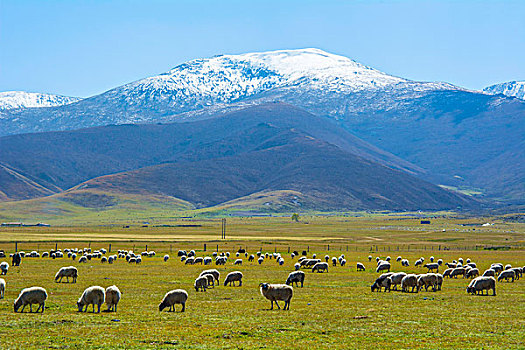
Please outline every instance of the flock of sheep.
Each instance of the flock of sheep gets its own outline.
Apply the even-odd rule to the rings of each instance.
[[[444,278],[455,278],[459,276],[472,279],[466,289],[469,294],[483,294],[492,290],[492,295],[496,295],[496,275],[498,282],[504,281],[513,282],[521,277],[525,268],[494,263],[481,275],[476,263],[468,259],[464,262],[462,258],[445,263],[440,259],[429,258],[430,262],[425,264],[423,256],[414,262],[415,267],[427,268],[427,273],[417,274],[391,271],[393,262],[389,256],[384,259],[377,257],[375,271],[381,274],[371,286],[371,292],[397,290],[399,285],[402,292],[418,292],[422,289],[436,291],[441,290]],[[306,274],[301,269],[309,268],[314,273],[327,273],[331,262],[332,266],[346,266],[345,254],[335,257],[325,256],[323,261],[314,254],[308,259],[306,250],[300,255],[295,251],[290,254],[291,259],[298,258],[294,266],[295,271],[290,272],[284,284],[259,283],[261,295],[270,301],[272,310],[274,302],[280,310],[279,301],[284,301],[284,310],[289,310],[291,300],[294,292],[293,285],[303,287]],[[140,264],[143,257],[155,257],[155,251],[146,251],[138,255],[131,251],[119,250],[117,254],[106,256],[107,252],[104,248],[93,252],[88,248],[81,249],[75,248],[45,252],[40,256],[54,259],[67,257],[80,263],[84,263],[90,260],[99,259],[101,263],[111,264],[118,260],[123,260],[131,264]],[[106,303],[108,311],[117,311],[117,306],[121,298],[121,293],[118,287],[114,285],[105,289],[99,286],[91,286],[84,291],[77,302],[78,312],[87,312],[88,306],[92,305],[92,312],[100,312],[101,305]],[[47,291],[41,287],[24,288],[14,302],[14,312],[23,311],[28,304],[32,311],[32,305],[38,304],[37,312],[44,312],[46,301],[48,297]],[[230,252],[214,252],[212,256],[198,257],[195,251],[179,250],[177,255],[184,264],[212,265],[213,261],[218,265],[225,265],[230,258]],[[175,312],[175,305],[181,305],[184,313],[189,293],[182,289],[176,289],[166,293],[159,306],[159,311],[167,309]],[[284,265],[284,257],[279,253],[262,253],[250,254],[240,248],[232,265],[243,265],[242,256],[248,258],[248,262],[255,262],[256,256],[258,264],[262,264],[265,260],[273,260],[280,265]],[[208,269],[201,272],[194,282],[194,290],[204,292],[220,282],[220,272],[216,269]],[[68,283],[76,283],[78,276],[78,269],[73,266],[59,268],[55,276],[55,282],[60,283],[65,278]],[[243,272],[234,271],[227,274],[224,280],[224,286],[242,286]],[[13,266],[19,266],[24,258],[39,258],[40,254],[35,251],[28,254],[21,252],[10,254]],[[0,274],[7,275],[10,265],[5,261],[0,263]],[[4,298],[6,283],[4,279],[0,278],[0,299]],[[399,256],[395,261],[402,267],[410,266],[409,261]],[[366,271],[365,265],[358,262],[356,265],[357,271]],[[166,254],[162,259],[165,263],[171,258]],[[6,257],[4,252],[0,250],[0,258]],[[441,275],[438,270],[447,266]],[[369,255],[368,260],[372,261],[373,257]]]

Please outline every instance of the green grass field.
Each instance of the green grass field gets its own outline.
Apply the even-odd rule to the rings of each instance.
[[[413,267],[413,262],[421,256],[441,258],[447,262],[460,257],[473,259],[482,271],[494,262],[525,266],[525,225],[494,218],[434,218],[431,225],[420,225],[417,219],[389,215],[362,217],[303,217],[299,223],[292,223],[289,218],[244,218],[228,219],[226,240],[219,240],[220,224],[219,220],[180,220],[171,224],[202,226],[180,227],[103,226],[31,228],[0,228],[0,248],[12,253],[16,241],[20,251],[47,250],[51,248],[84,247],[121,249],[156,250],[156,257],[143,259],[142,265],[129,265],[121,259],[111,266],[94,260],[82,265],[67,259],[25,258],[20,267],[11,267],[5,279],[7,283],[6,298],[0,301],[0,348],[195,348],[199,349],[236,348],[279,348],[312,349],[327,347],[338,349],[361,348],[478,349],[525,349],[525,277],[513,283],[497,283],[497,297],[468,296],[465,291],[468,279],[444,280],[442,292],[400,293],[372,293],[369,288],[377,276],[374,262],[368,262],[368,255],[395,258],[400,255],[410,260],[412,266],[404,268],[394,261],[392,270],[422,273],[427,269]],[[244,262],[242,266],[234,266],[231,258],[225,266],[216,267],[221,273],[221,281],[229,271],[240,270],[245,274],[243,287],[218,287],[197,293],[193,287],[194,280],[205,267],[184,265],[176,256],[177,249],[196,249],[198,256],[211,255],[217,244],[221,251],[234,252],[241,245],[253,253],[261,248],[265,252],[281,251],[286,261],[281,267],[272,259],[261,264]],[[348,262],[346,267],[331,267],[328,274],[316,274],[306,271],[305,288],[295,288],[290,311],[269,310],[270,302],[261,296],[257,285],[262,282],[283,283],[296,261],[288,255],[289,250],[308,250],[320,257],[345,255]],[[120,288],[123,296],[117,313],[85,314],[77,312],[76,301],[86,287],[93,285],[108,286],[114,284]],[[13,313],[13,302],[22,288],[34,285],[45,287],[49,295],[44,315]],[[186,313],[159,313],[158,305],[165,293],[176,288],[186,289],[189,294]],[[53,277],[59,267],[73,265],[80,270],[77,284],[54,283]],[[366,264],[367,272],[356,272],[354,264],[358,261]],[[488,246],[509,246],[509,250],[483,250]],[[496,223],[487,227],[462,225],[488,222]],[[172,257],[166,264],[161,259],[166,252]],[[202,252],[205,243],[208,251]]]

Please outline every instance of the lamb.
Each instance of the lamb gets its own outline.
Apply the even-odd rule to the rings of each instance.
[[[234,265],[242,265],[242,259],[236,259],[234,263]]]
[[[471,268],[471,270],[470,268],[466,274],[466,278],[471,278],[479,276],[479,269],[475,268]]]
[[[5,280],[0,278],[0,299],[3,299],[4,297],[6,287],[6,283]]]
[[[439,272],[439,264],[435,263],[428,263],[424,265],[428,270],[428,272],[433,272],[431,271],[436,270],[436,272]]]
[[[466,269],[463,267],[455,267],[450,273],[450,278],[457,278],[458,275],[462,275],[464,279],[466,274]]]
[[[286,280],[285,284],[288,285],[292,285],[292,287],[294,282],[295,282],[297,287],[299,282],[301,283],[301,287],[302,289],[305,277],[305,273],[302,271],[294,271],[289,274],[287,279]]]
[[[208,279],[205,274],[204,276],[199,277],[195,280],[194,287],[198,293],[199,289],[204,292],[205,292],[208,284]]]
[[[494,270],[489,268],[490,269],[485,270],[482,276],[485,277],[490,277],[488,276],[495,277],[495,272]]]
[[[376,272],[384,271],[385,270],[390,271],[391,265],[389,262],[384,262],[382,263],[377,267]]]
[[[224,286],[231,285],[235,286],[235,281],[239,282],[239,287],[242,286],[242,280],[243,276],[242,272],[238,271],[233,271],[235,272],[230,272],[226,277],[225,281],[224,282]]]
[[[26,305],[30,305],[30,312],[32,312],[32,304],[40,304],[36,312],[41,311],[43,314],[45,307],[45,302],[47,299],[47,293],[45,289],[41,287],[31,287],[23,289],[14,303],[14,313],[18,312],[19,308],[22,306],[21,312],[23,312],[26,306]]]
[[[78,275],[78,271],[76,267],[72,266],[67,266],[69,267],[63,267],[59,269],[55,276],[55,282],[60,283],[65,276],[68,284],[69,282],[69,277],[73,278],[72,279],[72,283],[76,283],[76,282]]]
[[[97,313],[100,313],[100,306],[104,303],[105,297],[105,291],[103,287],[97,286],[92,286],[85,289],[85,290],[77,302],[78,312],[87,312],[88,306],[93,304],[93,313],[95,313],[95,305],[97,305]],[[83,310],[85,305],[85,310]]]
[[[508,282],[510,278],[513,283],[515,279],[515,274],[514,270],[510,269],[506,270],[505,270],[500,273],[497,280],[499,282],[503,280],[504,280],[507,282]]]
[[[395,291],[396,289],[397,291],[397,285],[400,285],[402,280],[407,274],[403,272],[398,272],[398,273],[391,274],[389,278],[391,279],[391,285]]]
[[[432,287],[432,291],[436,291],[437,277],[435,274],[431,273],[426,273],[428,274],[423,274],[417,277],[417,288],[418,292],[423,288],[421,287],[425,287],[425,291],[428,291],[428,287]]]
[[[417,276],[414,274],[409,274],[403,278],[401,282],[401,287],[403,292],[408,292],[408,288],[412,288],[411,292],[414,292],[414,288],[416,290],[416,294],[418,291],[416,287],[417,287]]]
[[[371,289],[372,293],[373,292],[377,289],[380,293],[381,289],[381,288],[385,288],[385,293],[386,291],[390,292],[391,285],[392,281],[390,278],[391,275],[382,274],[378,279],[377,277],[376,281],[372,284]]]
[[[214,269],[208,269],[210,270],[205,270],[200,273],[199,277],[202,276],[209,274],[213,276],[217,282],[218,284],[219,282],[220,276],[220,272],[218,270]]]
[[[357,269],[357,271],[365,271],[365,266],[361,263],[358,262],[356,265]]]
[[[163,261],[166,262],[169,260],[170,257],[167,253],[165,256],[164,254]]]
[[[107,287],[105,291],[105,300],[107,307],[107,311],[110,311],[117,312],[117,306],[121,298],[121,293],[118,287],[114,285]]]
[[[261,283],[259,286],[262,295],[267,299],[271,301],[271,310],[273,310],[273,303],[275,302],[280,310],[278,302],[279,299],[285,302],[283,310],[289,310],[290,306],[290,302],[293,296],[293,287],[285,284],[277,284]]]
[[[474,279],[469,284],[466,289],[467,293],[472,294],[479,294],[483,295],[483,291],[487,289],[487,296],[491,288],[493,291],[493,296],[497,295],[496,294],[495,288],[496,284],[496,281],[494,277],[487,276],[485,277],[481,276]]]
[[[185,312],[185,305],[188,298],[188,294],[185,290],[181,289],[176,289],[166,293],[163,299],[159,305],[159,312],[161,312],[167,307],[169,307],[169,312],[175,311],[174,305],[179,304],[183,306],[181,312]]]
[[[312,269],[312,272],[317,272],[319,273],[324,272],[328,272],[328,263],[324,262],[319,262],[314,265]]]
[[[6,275],[8,271],[9,267],[9,264],[7,262],[4,262],[0,263],[0,275]]]

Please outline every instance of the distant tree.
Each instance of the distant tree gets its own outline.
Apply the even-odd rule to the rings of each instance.
[[[300,218],[299,214],[295,213],[293,215],[292,213],[291,219],[296,222],[298,222]]]

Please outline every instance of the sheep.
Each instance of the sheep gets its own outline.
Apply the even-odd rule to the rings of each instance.
[[[328,262],[330,258],[329,255],[325,255],[324,259],[325,259],[326,262]]]
[[[265,258],[262,257],[258,258],[258,262],[260,266],[264,260],[264,259]]]
[[[434,258],[435,260],[434,256],[431,256],[429,259],[431,263],[434,262]]]
[[[386,291],[390,292],[391,284],[392,282],[389,275],[384,274],[377,278],[376,281],[372,284],[371,289],[372,293],[373,292],[377,289],[380,293],[381,289],[381,288],[385,288],[385,293]]]
[[[499,282],[503,280],[504,280],[507,282],[508,282],[510,278],[513,283],[515,279],[515,273],[512,269],[508,269],[503,271],[498,275],[497,281]]]
[[[217,283],[221,282],[219,281],[220,277],[220,273],[218,270],[214,269],[208,269],[210,270],[205,270],[200,273],[199,277],[202,276],[209,274],[213,276],[217,282]]]
[[[409,266],[409,262],[408,259],[402,259],[401,263],[403,267],[404,266],[407,267]]]
[[[437,279],[436,282],[436,286],[437,290],[441,291],[442,286],[443,282],[443,275],[442,275],[438,273],[436,275]]]
[[[458,275],[462,275],[464,279],[466,275],[466,269],[463,267],[455,267],[450,273],[450,278],[457,278]]]
[[[439,272],[439,265],[436,263],[428,263],[424,265],[428,270],[428,272],[433,272],[431,271],[436,270],[436,272]]]
[[[387,256],[385,260],[388,262],[392,261],[391,260],[391,257],[389,256]]]
[[[456,268],[456,264],[454,263],[447,263],[449,262],[445,263],[445,265],[449,268]]]
[[[316,259],[316,255],[315,252],[312,256],[313,259]]]
[[[169,307],[169,312],[175,311],[174,305],[179,304],[183,306],[181,312],[185,312],[185,305],[188,298],[188,294],[185,290],[181,289],[176,289],[166,293],[163,299],[159,305],[159,312],[161,312],[167,307]]]
[[[300,269],[300,263],[295,263],[294,266],[295,271],[301,270]]]
[[[76,283],[76,282],[78,275],[78,271],[76,267],[72,266],[67,266],[69,267],[63,267],[59,269],[55,276],[55,282],[60,283],[65,276],[68,284],[69,282],[69,277],[73,278],[72,279],[72,283]]]
[[[382,263],[377,267],[376,272],[384,271],[385,270],[390,271],[391,265],[389,262],[384,262]]]
[[[365,271],[365,266],[361,263],[357,262],[356,267],[357,267],[357,271]]]
[[[203,257],[196,257],[194,260],[193,264],[200,264],[202,265],[203,263],[203,259],[204,261]]]
[[[299,282],[301,283],[301,288],[302,288],[304,283],[305,273],[302,271],[294,271],[289,274],[287,279],[286,280],[285,284],[288,285],[292,285],[292,287],[294,282],[295,282],[297,287]]]
[[[467,263],[467,267],[468,266],[472,268],[477,268],[477,267],[476,263],[472,262],[468,262],[470,263]]]
[[[110,256],[109,258],[108,256],[108,264],[113,264],[113,263],[115,259],[115,258],[114,256]]]
[[[242,265],[242,259],[236,259],[234,263],[234,265]]]
[[[491,288],[493,291],[493,296],[496,296],[495,285],[496,287],[496,281],[494,277],[488,276],[482,276],[474,279],[469,284],[466,289],[467,293],[472,294],[479,294],[483,295],[483,291],[487,289],[487,296]]]
[[[418,291],[416,287],[417,287],[417,276],[414,274],[409,274],[403,278],[401,282],[402,293],[403,292],[408,292],[408,288],[412,287],[411,293],[412,291],[413,293],[415,289],[417,294]]]
[[[193,265],[195,260],[195,258],[191,257],[187,258],[185,261],[185,265],[189,265],[187,264]]]
[[[107,287],[105,291],[105,300],[107,307],[107,311],[110,311],[117,312],[117,306],[121,298],[121,293],[118,287],[114,285]]]
[[[259,285],[261,293],[265,298],[271,301],[271,310],[273,310],[273,303],[275,302],[278,308],[280,309],[278,302],[279,299],[285,302],[283,310],[289,310],[290,306],[290,302],[293,296],[293,287],[288,285],[278,284],[261,283]]]
[[[511,264],[507,264],[506,266],[505,264],[504,270],[508,270],[512,269],[512,265]]]
[[[369,263],[371,261],[373,257],[370,255],[368,257]]]
[[[22,290],[17,298],[14,303],[14,313],[18,312],[19,308],[22,306],[21,312],[23,312],[26,306],[26,305],[30,305],[30,312],[32,312],[32,304],[40,304],[36,312],[41,311],[43,314],[45,307],[45,302],[47,299],[47,293],[45,289],[41,287],[29,287],[31,288],[26,288]]]
[[[418,292],[423,288],[421,287],[425,287],[425,291],[428,291],[428,287],[432,287],[432,291],[436,291],[437,277],[435,274],[431,273],[426,273],[428,274],[423,274],[417,277],[417,288]]]
[[[203,261],[204,265],[211,265],[212,261],[212,258],[210,257],[205,257]]]
[[[14,253],[12,257],[12,266],[20,266],[22,256],[21,253],[17,252],[18,253]]]
[[[163,261],[166,262],[169,260],[170,257],[167,253],[165,256],[164,254]]]
[[[475,268],[471,268],[471,270],[470,268],[466,274],[466,278],[471,278],[479,276],[479,269]]]
[[[284,259],[283,258],[279,258],[278,263],[280,266],[284,265]]]
[[[208,279],[205,275],[197,278],[194,283],[194,287],[197,292],[199,291],[199,289],[204,292],[205,292],[208,284]]]
[[[333,266],[337,266],[337,261],[338,261],[336,257],[334,257],[333,256],[332,261]]]
[[[504,270],[503,267],[503,265],[499,263],[495,263],[497,264],[493,264],[489,267],[494,270],[496,274],[498,274]]]
[[[82,256],[80,257],[78,262],[81,263],[87,263],[87,258],[84,256]]]
[[[312,269],[312,272],[317,272],[319,273],[324,272],[328,272],[328,263],[324,262],[319,262],[314,265]]]
[[[443,260],[442,259],[438,259],[437,262],[439,266],[442,266],[443,262]]]
[[[417,259],[419,260],[416,260],[415,265],[417,267],[421,265],[422,265],[423,261],[421,259]]]
[[[513,270],[515,273],[515,279],[518,281],[522,274],[522,268],[517,267],[515,268],[510,269]]]
[[[225,257],[218,257],[216,260],[216,265],[225,265],[227,260]]]
[[[400,285],[402,280],[407,274],[403,272],[399,272],[391,275],[389,277],[391,280],[391,285],[395,291],[396,289],[397,291],[397,285]]]
[[[215,283],[215,277],[211,274],[205,274],[201,276],[204,277],[207,279],[207,286],[210,287],[214,287]]]
[[[85,289],[83,293],[77,302],[78,312],[87,312],[88,306],[91,305],[93,306],[93,313],[95,313],[95,305],[97,305],[97,313],[100,313],[100,306],[104,303],[105,295],[105,291],[103,287],[97,286],[92,286]],[[85,310],[83,310],[85,305]]]
[[[482,276],[485,277],[495,277],[495,272],[494,270],[489,268],[490,269],[485,270]]]
[[[101,259],[101,263],[106,263],[108,261],[107,257],[103,256]]]
[[[248,259],[248,262],[253,262],[255,258],[256,257],[252,254],[251,254]],[[293,255],[293,253],[291,254]],[[293,258],[293,256],[291,257]]]
[[[0,278],[0,299],[3,299],[4,297],[6,287],[6,283],[4,279]]]
[[[6,275],[8,271],[9,267],[9,264],[7,262],[4,262],[0,263],[0,275]]]
[[[235,272],[230,272],[226,277],[225,281],[224,282],[224,286],[231,285],[235,286],[235,282],[238,281],[239,283],[239,287],[242,286],[242,280],[243,276],[242,272],[238,271],[233,271]]]
[[[446,269],[443,273],[443,277],[447,277],[451,278],[450,273],[455,269],[453,268],[450,268]]]
[[[347,260],[343,258],[340,262],[341,267],[342,266],[345,266],[347,261],[345,261]]]

